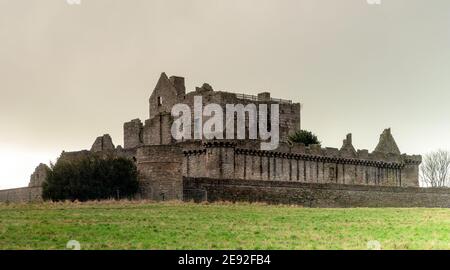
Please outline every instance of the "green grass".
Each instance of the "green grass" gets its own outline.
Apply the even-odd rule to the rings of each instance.
[[[384,249],[450,249],[450,209],[397,209],[393,208],[375,209],[356,208],[352,209],[313,209],[290,206],[274,206],[259,204],[227,204],[160,203],[138,202],[93,202],[84,203],[0,204],[0,249],[65,249],[68,241],[73,239],[79,241],[82,249],[367,249],[367,241],[378,240]]]

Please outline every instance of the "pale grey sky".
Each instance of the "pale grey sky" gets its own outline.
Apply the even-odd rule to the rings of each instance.
[[[89,148],[98,134],[110,133],[116,145],[123,144],[122,123],[135,118],[147,119],[148,115],[148,98],[161,72],[185,77],[189,91],[207,81],[216,89],[254,94],[263,91],[271,91],[274,96],[304,103],[302,127],[317,133],[325,146],[340,147],[346,133],[353,132],[356,148],[373,150],[383,129],[390,126],[402,152],[421,154],[439,148],[450,149],[450,90],[450,0],[381,0],[381,5],[369,5],[366,0],[178,0],[81,0],[81,5],[68,5],[65,0],[0,0],[0,179],[0,188],[25,186],[37,163],[55,159],[62,150],[76,150]]]

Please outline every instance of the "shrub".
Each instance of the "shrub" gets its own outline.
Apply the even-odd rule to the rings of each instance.
[[[316,135],[309,131],[305,130],[299,130],[289,136],[288,140],[292,143],[302,143],[307,146],[313,144],[321,144]]]
[[[93,154],[90,154],[86,156],[75,160],[59,160],[54,166],[53,164],[43,185],[43,198],[46,200],[60,201],[65,200],[77,200],[82,201],[107,199],[114,198],[118,199],[125,198],[130,198],[136,193],[138,189],[137,170],[135,165],[132,161],[125,158],[117,158],[111,157],[103,158]]]

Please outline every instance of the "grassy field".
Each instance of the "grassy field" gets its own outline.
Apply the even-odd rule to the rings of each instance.
[[[83,249],[367,249],[369,241],[379,241],[383,249],[450,249],[450,209],[363,209],[312,209],[290,206],[271,206],[260,204],[226,204],[157,203],[141,202],[93,202],[85,203],[0,204],[0,249],[66,249],[66,243],[70,240],[77,240]]]

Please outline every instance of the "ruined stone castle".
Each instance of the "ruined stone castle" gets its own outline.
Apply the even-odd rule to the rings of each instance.
[[[210,201],[225,200],[263,201],[278,203],[292,203],[310,206],[429,206],[450,207],[450,193],[446,191],[419,188],[419,166],[421,162],[421,156],[401,154],[390,129],[384,130],[375,149],[371,153],[367,150],[356,150],[352,143],[352,135],[348,134],[344,140],[341,148],[324,148],[319,145],[292,144],[287,140],[290,134],[301,128],[301,105],[288,100],[273,98],[269,92],[264,92],[255,96],[214,90],[207,82],[190,93],[186,91],[184,78],[175,76],[169,77],[162,73],[149,99],[149,118],[143,122],[138,118],[123,124],[124,136],[123,147],[114,145],[112,139],[108,134],[97,138],[90,150],[75,152],[62,152],[60,159],[73,159],[91,152],[126,157],[133,160],[136,164],[139,172],[140,190],[137,199]],[[192,108],[195,96],[202,96],[204,104],[213,103],[224,106],[228,104],[279,104],[279,126],[281,143],[276,150],[264,151],[260,149],[261,140],[205,140],[175,141],[170,132],[174,118],[170,111],[175,104],[187,104]],[[40,165],[33,175],[28,188],[5,191],[0,191],[0,201],[22,199],[38,198],[39,189],[45,179],[45,165]]]

